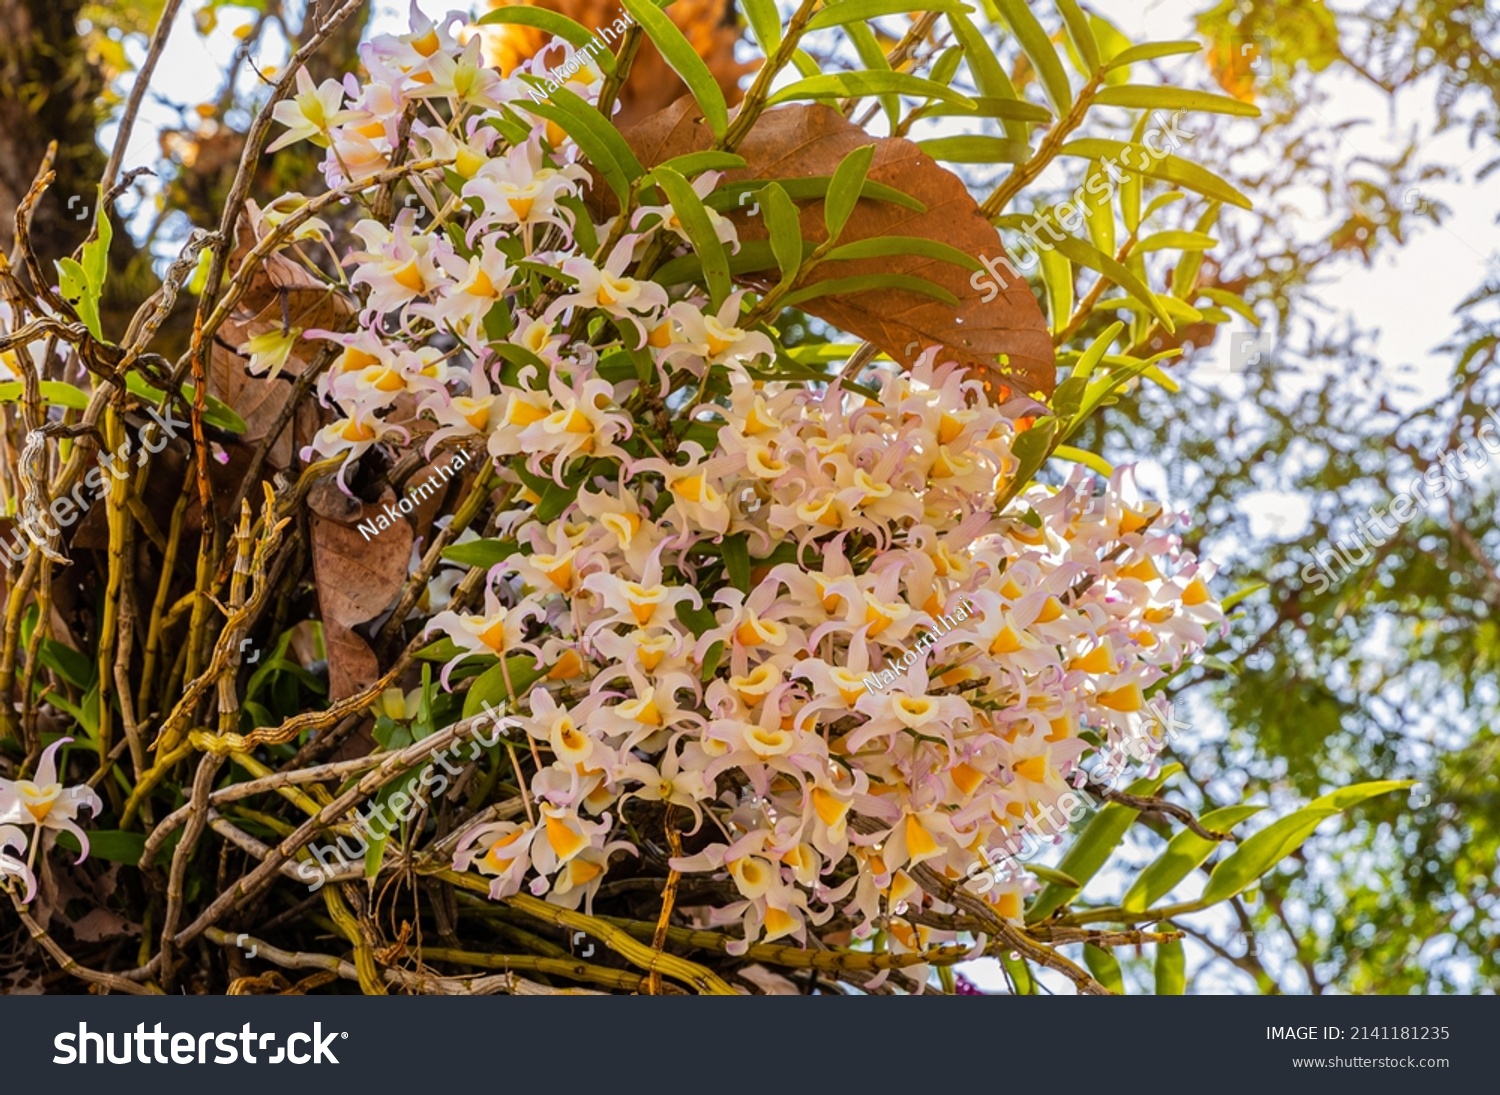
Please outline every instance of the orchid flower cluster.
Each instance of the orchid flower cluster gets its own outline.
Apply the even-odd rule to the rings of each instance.
[[[79,862],[87,858],[89,843],[86,833],[77,823],[79,809],[87,808],[96,817],[102,808],[102,802],[92,788],[85,785],[64,787],[58,776],[57,752],[74,739],[63,737],[47,747],[40,757],[33,779],[15,781],[0,779],[0,880],[10,877],[18,878],[24,887],[23,902],[30,902],[35,890],[34,863],[46,832],[68,832],[77,839],[81,851]],[[31,826],[32,834],[29,839],[22,826]]]
[[[323,144],[329,185],[361,180],[394,164],[405,117],[417,154],[447,161],[441,173],[413,178],[423,208],[355,225],[349,282],[365,294],[356,330],[298,332],[342,348],[319,390],[334,417],[303,456],[343,456],[345,473],[374,445],[485,448],[503,500],[498,526],[513,550],[489,572],[482,607],[437,612],[426,631],[458,648],[442,675],[524,656],[539,675],[512,713],[537,764],[524,781],[525,817],[478,826],[461,840],[454,865],[491,875],[494,898],[526,890],[573,909],[591,901],[608,872],[681,820],[687,849],[669,862],[726,895],[704,918],[743,929],[735,945],[807,935],[836,915],[851,918],[858,938],[884,928],[893,948],[919,948],[941,933],[899,919],[911,906],[953,911],[912,879],[918,865],[961,881],[981,848],[1001,845],[1065,792],[1088,751],[1160,736],[1142,693],[1192,657],[1224,621],[1202,566],[1180,548],[1176,515],[1133,500],[1123,471],[1103,482],[1081,468],[1062,484],[1015,490],[1015,442],[1025,426],[933,348],[908,372],[872,370],[877,388],[772,380],[778,346],[742,290],[714,304],[701,286],[652,281],[651,272],[689,245],[671,205],[645,205],[599,220],[584,202],[593,184],[582,152],[558,126],[526,109],[536,80],[556,65],[549,48],[505,78],[481,65],[478,40],[454,37],[455,15],[435,25],[414,10],[411,33],[376,38],[362,48],[366,79],[311,86],[275,110],[286,136]],[[977,611],[936,639],[900,678],[871,687],[873,669],[963,604]],[[1019,918],[1028,881],[1017,877],[984,895],[1002,917]],[[583,65],[566,91],[592,104],[602,81]],[[714,228],[731,252],[738,245],[735,224],[713,213]],[[693,187],[703,197],[718,181],[703,171]]]

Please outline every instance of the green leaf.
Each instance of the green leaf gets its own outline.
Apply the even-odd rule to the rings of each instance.
[[[534,102],[528,99],[515,99],[512,104],[556,123],[575,141],[593,166],[597,169],[623,206],[628,205],[632,182],[644,175],[644,169],[616,127],[584,100],[566,88],[558,88],[546,101]]]
[[[1024,489],[1034,477],[1051,454],[1059,427],[1059,419],[1049,416],[1037,420],[1013,440],[1012,451],[1018,462],[1012,481],[1006,492],[1006,501]]]
[[[1097,981],[1112,992],[1121,995],[1126,993],[1120,963],[1108,950],[1086,943],[1084,949],[1084,958],[1086,966]]]
[[[90,846],[89,855],[94,858],[136,866],[144,853],[146,838],[144,834],[117,830],[94,830],[87,833]],[[68,831],[57,831],[57,845],[75,854],[81,852],[81,846],[76,836]]]
[[[43,403],[75,410],[84,410],[88,406],[89,394],[63,381],[39,381],[39,390]],[[20,403],[24,396],[24,384],[21,380],[0,382],[0,403]]]
[[[1108,860],[1140,812],[1113,802],[1099,810],[1057,864],[1057,868],[1085,885]],[[1035,896],[1025,918],[1027,923],[1034,923],[1045,919],[1073,896],[1074,891],[1049,884]],[[1128,795],[1143,796],[1154,795],[1166,781],[1183,769],[1179,763],[1165,766],[1155,777],[1138,780],[1127,789]]]
[[[679,620],[693,632],[695,638],[701,638],[704,633],[717,626],[717,620],[713,611],[706,607],[694,607],[689,601],[679,601],[676,606],[675,612]]]
[[[474,679],[464,700],[462,717],[466,719],[482,713],[486,702],[498,708],[504,708],[511,703],[512,694],[517,702],[527,695],[534,684],[544,676],[547,670],[536,666],[535,661],[529,654],[510,655]],[[507,688],[507,673],[510,684]]]
[[[1220,844],[1202,837],[1190,830],[1184,829],[1173,836],[1166,848],[1135,880],[1120,903],[1127,911],[1142,911],[1169,892],[1212,854]],[[1199,819],[1203,827],[1212,831],[1229,832],[1235,825],[1265,808],[1257,805],[1236,805],[1213,810]]]
[[[1040,105],[1012,98],[986,96],[972,97],[978,108],[974,110],[941,103],[929,104],[923,111],[924,117],[963,116],[989,117],[1008,122],[1022,122],[1041,125],[1049,123],[1053,117],[1051,111]],[[1025,128],[1020,128],[1014,134],[1007,125],[1007,135],[1018,144],[1028,147]]]
[[[964,15],[954,14],[949,17],[949,21],[962,48],[976,87],[983,98],[975,101],[982,104],[987,101],[1011,101],[1033,110],[1043,109],[1020,99],[1012,82],[999,62],[996,52],[971,20]],[[1002,114],[991,115],[1001,117],[1007,135],[1010,139],[1025,142],[1028,135],[1024,117],[1008,117]],[[1037,121],[1051,121],[1051,112],[1044,112],[1045,116]],[[980,110],[988,113],[981,104]]]
[[[824,217],[830,243],[835,242],[842,232],[857,203],[875,151],[875,144],[861,145],[844,157],[833,175],[825,202]]]
[[[668,159],[658,166],[657,171],[664,167],[690,178],[707,171],[726,171],[735,170],[747,166],[747,162],[742,156],[720,151],[703,151],[685,154]]]
[[[1321,822],[1367,799],[1411,786],[1415,782],[1386,780],[1357,784],[1315,799],[1307,806],[1275,822],[1245,839],[1233,854],[1216,864],[1200,900],[1206,906],[1231,898],[1261,878],[1283,859],[1300,848]]]
[[[891,15],[932,11],[943,13],[974,10],[952,0],[839,0],[821,10],[808,21],[805,28],[808,32]]]
[[[441,557],[448,561],[471,567],[490,568],[521,550],[519,543],[513,539],[480,539],[472,541],[451,545],[441,552]]]
[[[1039,253],[1041,278],[1045,289],[1049,316],[1049,327],[1054,332],[1061,331],[1067,325],[1072,313],[1074,298],[1073,269],[1071,263],[1055,249],[1046,249]]]
[[[943,162],[982,164],[1008,163],[1017,164],[1026,162],[1031,157],[1031,149],[1028,143],[1011,139],[978,135],[964,135],[928,139],[916,142],[921,150],[935,159]]]
[[[1074,102],[1066,73],[1045,31],[1030,10],[1024,0],[996,0],[996,7],[1001,17],[1014,34],[1021,48],[1036,70],[1043,88],[1058,117],[1067,116]]]
[[[783,301],[784,306],[793,307],[812,299],[831,294],[847,295],[880,289],[898,290],[920,294],[940,301],[951,306],[958,305],[958,298],[947,290],[925,279],[908,275],[883,275],[873,274],[853,277],[829,279],[817,282],[786,297]]]
[[[1100,67],[1100,59],[1098,46],[1087,16],[1079,6],[1075,0],[1055,0],[1063,17],[1069,38],[1079,56],[1082,67],[1082,74],[1087,78],[1093,76]]]
[[[1244,117],[1260,117],[1262,112],[1255,105],[1228,96],[1174,87],[1129,85],[1101,88],[1093,101],[1098,105],[1113,106],[1138,109],[1198,110]]]
[[[105,206],[103,190],[101,186],[98,190],[95,212],[95,238],[82,247],[82,268],[96,301],[101,297],[108,270],[108,253],[112,238],[112,225]]]
[[[1135,63],[1170,56],[1198,52],[1202,47],[1200,43],[1194,41],[1180,40],[1165,42],[1144,44],[1128,48],[1117,54],[1104,65],[1107,72]]]
[[[1071,446],[1059,444],[1055,449],[1053,455],[1058,458],[1082,464],[1107,479],[1113,476],[1114,466],[1097,454]]]
[[[1139,241],[1136,250],[1140,252],[1147,252],[1168,249],[1174,249],[1182,251],[1206,251],[1217,245],[1218,241],[1205,233],[1189,231],[1169,230],[1151,234]]]
[[[743,0],[743,7],[750,25],[763,54],[768,58],[774,54],[782,42],[782,29],[781,18],[773,0]]]
[[[977,107],[973,100],[941,84],[909,74],[891,71],[867,71],[818,75],[798,81],[773,94],[767,101],[768,106],[805,99],[829,99],[858,98],[891,93],[922,99],[935,99],[961,106]]]
[[[723,640],[716,640],[705,653],[700,679],[706,683],[714,677],[726,647]]]
[[[1247,598],[1264,589],[1268,588],[1269,583],[1262,581],[1256,581],[1238,590],[1221,600],[1221,608],[1226,614]]]
[[[1155,967],[1155,988],[1157,995],[1183,995],[1185,988],[1185,952],[1183,942],[1180,938],[1169,943],[1158,943]]]
[[[248,430],[248,425],[233,409],[212,395],[206,395],[203,419],[206,424],[231,433],[242,434]],[[126,387],[128,392],[144,402],[158,404],[166,394],[148,383],[139,374],[131,373],[126,376]],[[195,397],[195,388],[189,384],[183,384],[181,390],[184,402],[191,405]]]
[[[1027,863],[1024,867],[1039,879],[1062,887],[1076,890],[1081,888],[1081,883],[1064,872],[1039,864]]]
[[[748,534],[740,533],[732,536],[725,537],[721,545],[726,572],[734,588],[744,593],[749,593],[751,584],[751,564],[748,549]]]
[[[80,319],[96,340],[104,342],[98,308],[99,294],[90,284],[83,267],[69,256],[55,262],[59,276],[59,291],[64,300],[73,306]]]
[[[839,246],[829,251],[825,257],[828,261],[855,260],[884,257],[918,255],[957,265],[967,270],[978,270],[984,268],[973,256],[950,245],[922,237],[892,236],[871,237],[849,244]]]
[[[689,88],[717,140],[723,138],[728,128],[728,110],[722,89],[696,50],[672,20],[652,0],[621,0],[622,5],[635,19],[669,65]]]
[[[1029,966],[1025,959],[1018,955],[1012,958],[1010,951],[1002,951],[1001,960],[1003,966],[1010,976],[1017,995],[1039,995],[1039,990],[1037,984],[1030,972]]]
[[[801,178],[738,182],[722,186],[711,194],[705,203],[720,212],[730,211],[742,206],[741,194],[762,190],[773,182],[781,187],[793,201],[816,200],[825,198],[833,176],[810,176]],[[891,186],[867,180],[864,184],[860,195],[862,199],[888,202],[923,214],[928,210],[924,203]]]
[[[519,25],[537,28],[565,41],[580,50],[595,41],[595,34],[571,19],[548,9],[516,5],[496,9],[475,21],[479,24],[496,24]],[[602,69],[608,74],[615,70],[615,57],[608,49],[590,50],[589,56],[596,57]]]
[[[665,165],[652,171],[652,176],[664,192],[700,260],[710,296],[711,311],[716,312],[731,290],[732,284],[727,253],[700,198],[683,176]]]
[[[1242,192],[1215,174],[1200,166],[1172,155],[1158,155],[1142,144],[1102,138],[1081,138],[1064,144],[1059,151],[1061,155],[1071,155],[1093,160],[1111,160],[1132,170],[1245,209],[1253,209],[1253,204]]]
[[[764,220],[769,233],[770,246],[781,274],[780,286],[787,289],[794,283],[800,271],[804,250],[798,209],[782,186],[772,182],[761,195]]]

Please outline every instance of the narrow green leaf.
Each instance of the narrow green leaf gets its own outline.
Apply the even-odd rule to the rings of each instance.
[[[1170,56],[1198,52],[1203,46],[1195,41],[1180,40],[1165,42],[1143,44],[1123,50],[1108,61],[1105,66],[1106,70],[1110,71],[1139,62]]]
[[[1254,105],[1231,97],[1205,92],[1173,87],[1132,85],[1102,88],[1096,95],[1094,102],[1098,105],[1113,106],[1136,109],[1190,110],[1211,112],[1243,117],[1261,117],[1261,111]]]
[[[1030,10],[1024,0],[996,0],[996,7],[1001,17],[1013,32],[1021,48],[1033,65],[1053,109],[1060,118],[1067,115],[1072,108],[1073,98],[1066,73],[1045,31]]]
[[[1084,465],[1106,479],[1110,478],[1114,473],[1114,466],[1097,454],[1071,446],[1059,444],[1052,453],[1055,457]]]
[[[775,53],[782,41],[782,27],[781,18],[773,0],[741,0],[747,19],[764,56],[769,57]]]
[[[826,259],[833,261],[916,255],[950,263],[972,271],[984,268],[973,256],[950,245],[921,237],[893,236],[872,237],[834,248],[825,255]]]
[[[1184,829],[1173,836],[1164,850],[1137,876],[1121,902],[1121,908],[1130,911],[1143,911],[1167,894],[1213,853],[1220,843],[1203,838],[1190,830]],[[1256,805],[1236,805],[1213,810],[1199,819],[1203,827],[1212,831],[1227,832],[1265,807]]]
[[[471,567],[490,568],[520,551],[521,547],[515,539],[478,539],[472,541],[451,545],[441,552],[441,557],[448,561]]]
[[[783,302],[787,307],[793,307],[812,299],[831,294],[847,295],[880,289],[905,291],[920,294],[953,306],[958,305],[958,298],[947,290],[923,278],[907,275],[888,275],[872,274],[853,277],[822,280],[788,295]]]
[[[92,830],[87,833],[90,845],[89,854],[91,858],[136,866],[144,853],[146,837],[143,833],[115,830]],[[75,834],[60,829],[56,835],[57,845],[76,855],[81,852],[81,846]]]
[[[1069,38],[1079,57],[1085,78],[1091,77],[1100,69],[1100,59],[1098,46],[1087,16],[1075,0],[1055,0],[1063,17]]]
[[[1125,995],[1125,990],[1121,968],[1119,962],[1109,951],[1091,944],[1085,944],[1084,953],[1085,964],[1095,979],[1106,988],[1119,995]]]
[[[1057,868],[1085,885],[1104,866],[1140,812],[1113,802],[1099,810],[1057,864]],[[1034,923],[1045,919],[1073,896],[1073,891],[1049,885],[1037,894],[1026,914],[1026,923]],[[1127,789],[1128,794],[1142,796],[1154,795],[1166,781],[1182,769],[1181,764],[1169,764],[1154,777],[1138,780]]]
[[[1103,138],[1080,138],[1062,145],[1059,153],[1094,160],[1107,159],[1144,174],[1245,209],[1254,208],[1249,198],[1229,183],[1207,169],[1173,155],[1157,155],[1144,145]]]
[[[732,285],[727,253],[700,198],[683,176],[664,165],[653,170],[652,176],[665,193],[695,252],[699,255],[710,296],[711,310],[716,312],[731,290]]]
[[[210,426],[236,434],[244,434],[249,428],[246,422],[229,406],[210,394],[205,399],[204,422]],[[146,382],[139,374],[131,373],[126,376],[126,388],[129,393],[144,402],[155,404],[160,402],[165,393]],[[195,397],[194,386],[184,383],[181,389],[184,401],[190,405]]]
[[[1205,233],[1179,230],[1167,230],[1149,235],[1140,240],[1137,246],[1137,251],[1146,252],[1168,249],[1184,251],[1206,251],[1217,245],[1218,241]]]
[[[1283,859],[1297,850],[1323,821],[1367,799],[1411,786],[1414,781],[1374,781],[1351,786],[1313,800],[1309,805],[1269,825],[1244,840],[1233,854],[1216,864],[1200,901],[1208,905],[1229,899],[1261,878]]]
[[[722,541],[721,547],[727,575],[735,588],[744,593],[749,593],[751,580],[751,564],[749,555],[747,534],[740,533],[726,538]]]
[[[797,81],[772,95],[767,102],[768,106],[806,99],[831,99],[858,98],[893,93],[913,98],[934,99],[968,107],[977,106],[972,99],[941,84],[909,74],[891,71],[866,71],[824,74]]]
[[[75,410],[84,410],[88,406],[89,394],[72,385],[58,381],[39,381],[39,389],[43,403]],[[0,382],[0,403],[20,403],[24,396],[24,384],[21,380]]]
[[[856,205],[875,152],[875,144],[867,144],[856,148],[843,158],[833,175],[825,201],[824,218],[829,240],[836,242]]]
[[[98,306],[98,293],[90,286],[88,278],[82,266],[69,256],[55,262],[59,275],[59,288],[62,298],[72,305],[83,323],[96,340],[104,342]]]
[[[1018,164],[1026,162],[1031,156],[1030,146],[1026,142],[1003,138],[978,135],[962,135],[929,139],[916,142],[923,152],[940,161],[955,163],[970,163],[983,164],[1006,163]]]
[[[1034,109],[1042,109],[1020,99],[1012,82],[1001,65],[994,49],[972,21],[962,14],[953,14],[948,19],[962,48],[975,85],[985,100],[1013,101]],[[1028,134],[1024,118],[995,115],[1002,118],[1006,134],[1010,139],[1025,142]],[[1043,121],[1049,121],[1052,115],[1048,112]]]
[[[986,96],[973,97],[978,109],[972,110],[942,103],[932,104],[923,109],[924,117],[963,116],[990,117],[1009,122],[1024,122],[1040,125],[1049,123],[1053,117],[1051,111],[1041,105],[1018,99]],[[1018,143],[1026,144],[1026,132],[1024,128],[1013,134],[1007,126],[1007,134]]]
[[[530,655],[520,654],[510,656],[490,668],[474,679],[464,700],[462,717],[466,719],[482,713],[486,702],[495,707],[507,709],[512,697],[519,701],[528,695],[533,685],[545,675],[546,667],[538,668]],[[488,731],[484,736],[488,738],[492,735]]]
[[[763,215],[770,237],[770,245],[781,273],[780,286],[789,288],[796,280],[802,264],[804,243],[798,209],[781,184],[771,183],[761,194]]]
[[[696,50],[672,20],[652,0],[621,0],[621,4],[634,18],[670,66],[690,89],[716,139],[723,139],[728,126],[728,110],[722,89]]]
[[[96,199],[95,218],[96,237],[82,247],[82,267],[96,300],[101,297],[108,270],[108,254],[113,232],[112,225],[105,206],[103,190],[100,186]]]
[[[806,25],[806,31],[812,31],[892,15],[932,11],[945,13],[960,11],[968,12],[974,10],[953,0],[839,0],[824,8],[812,17]]]
[[[673,157],[663,162],[658,168],[666,167],[690,179],[706,171],[730,171],[745,167],[747,163],[743,156],[721,151],[701,151]]]
[[[709,195],[704,203],[720,212],[729,211],[742,206],[742,195],[762,189],[771,182],[780,185],[789,197],[796,201],[824,199],[833,176],[809,176],[804,178],[749,181],[723,185]],[[919,213],[927,212],[925,204],[893,187],[866,179],[860,195],[861,199],[888,202]]]
[[[1157,995],[1182,995],[1185,990],[1186,981],[1185,972],[1185,952],[1182,940],[1178,939],[1172,942],[1158,944],[1155,966],[1155,987]]]

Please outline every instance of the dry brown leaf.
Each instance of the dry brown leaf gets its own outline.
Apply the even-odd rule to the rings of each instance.
[[[365,505],[338,490],[331,477],[317,484],[309,494],[311,548],[329,668],[330,699],[346,698],[379,677],[379,663],[369,644],[352,629],[389,609],[407,579],[413,538],[412,527],[404,520],[397,520],[377,535],[367,538],[356,526],[360,521],[370,522],[383,511],[383,502],[395,502],[395,493],[388,488],[378,503]]]
[[[959,298],[957,307],[904,290],[879,289],[813,299],[801,308],[873,344],[908,367],[922,350],[935,344],[1016,395],[1048,395],[1055,387],[1055,359],[1050,335],[1038,303],[1024,278],[1014,278],[987,303],[971,283],[971,270],[920,255],[824,264],[816,280],[896,273],[926,278]],[[998,265],[1005,253],[1001,240],[962,181],[905,139],[873,138],[830,107],[814,104],[771,109],[762,115],[738,151],[748,162],[747,168],[727,173],[723,181],[831,176],[847,154],[865,144],[877,145],[868,178],[903,191],[926,205],[923,214],[885,201],[860,200],[840,239],[841,245],[878,236],[910,236],[939,241],[977,258],[984,255]],[[639,159],[648,168],[680,154],[707,149],[713,137],[691,97],[684,97],[667,110],[623,133]],[[803,237],[819,242],[826,238],[822,201],[801,203]],[[767,238],[761,218],[735,214],[742,242]],[[998,364],[1001,353],[1009,356],[1008,367]]]

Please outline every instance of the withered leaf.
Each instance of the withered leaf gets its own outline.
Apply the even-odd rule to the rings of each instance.
[[[918,255],[826,263],[818,268],[813,281],[877,274],[900,274],[924,278],[958,297],[958,307],[907,290],[879,289],[813,299],[802,309],[870,342],[907,367],[931,345],[1006,389],[996,397],[1048,395],[1055,386],[1055,358],[1050,334],[1036,298],[1023,277],[1011,276],[1006,285],[951,263]],[[926,205],[921,213],[887,202],[860,199],[839,240],[841,245],[879,236],[921,237],[949,245],[1005,272],[1003,244],[963,182],[906,139],[872,137],[828,105],[794,105],[765,111],[738,150],[748,167],[726,173],[720,185],[748,180],[831,176],[849,152],[867,143],[877,146],[868,179],[903,191]],[[650,167],[678,155],[709,148],[713,136],[689,96],[623,134],[643,165]],[[822,201],[800,202],[803,238],[820,242],[826,238]],[[741,241],[767,238],[761,218],[735,213]],[[754,276],[742,282],[761,285]]]
[[[330,699],[342,699],[372,682],[379,674],[378,661],[366,641],[352,630],[390,608],[407,577],[413,537],[412,527],[406,520],[396,520],[378,534],[368,537],[355,526],[360,522],[371,523],[383,510],[382,503],[395,501],[395,493],[387,489],[379,503],[366,505],[338,491],[330,478],[315,486],[309,497],[312,558],[329,665]]]

